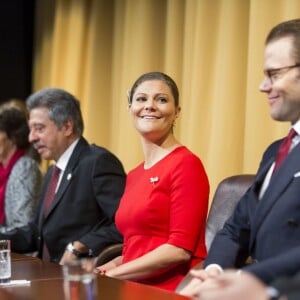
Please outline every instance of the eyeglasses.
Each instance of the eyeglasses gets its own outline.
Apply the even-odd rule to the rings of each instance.
[[[286,70],[286,72],[287,72],[292,69],[298,67],[300,67],[300,63],[295,63],[297,64],[289,66],[278,68],[268,69],[264,71],[264,75],[269,79],[272,84],[274,83],[283,76],[284,73],[281,71]]]

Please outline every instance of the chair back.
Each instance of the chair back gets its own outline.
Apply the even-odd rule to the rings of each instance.
[[[117,243],[108,246],[103,249],[97,257],[94,262],[95,266],[96,267],[100,266],[117,257],[118,256],[122,255],[123,243]]]
[[[219,184],[216,190],[212,201],[207,220],[206,227],[206,246],[208,251],[215,236],[218,231],[222,228],[224,224],[231,215],[236,206],[240,199],[245,193],[253,182],[254,175],[250,174],[244,174],[240,175],[236,175],[228,177],[222,180]]]

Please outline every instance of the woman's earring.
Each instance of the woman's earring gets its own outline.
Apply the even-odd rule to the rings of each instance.
[[[131,103],[131,98],[130,100],[131,96],[131,90],[127,90],[127,100],[130,105]]]

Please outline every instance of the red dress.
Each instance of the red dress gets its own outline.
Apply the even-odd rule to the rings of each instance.
[[[151,168],[144,170],[143,163],[128,173],[126,187],[116,214],[116,223],[118,228],[122,233],[124,237],[123,263],[127,262],[139,257],[163,244],[170,244],[187,250],[193,253],[191,261],[175,266],[162,274],[138,281],[144,283],[170,290],[174,290],[189,269],[206,257],[205,236],[205,227],[208,207],[209,191],[209,182],[204,168],[199,158],[183,146],[179,146]]]

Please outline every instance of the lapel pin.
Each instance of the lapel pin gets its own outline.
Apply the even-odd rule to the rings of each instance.
[[[159,177],[157,176],[155,177],[150,177],[150,183],[153,185],[157,182],[159,181]]]
[[[72,177],[72,174],[70,172],[67,176],[67,180],[69,181]]]
[[[300,172],[296,172],[294,175],[294,177],[300,177]]]

